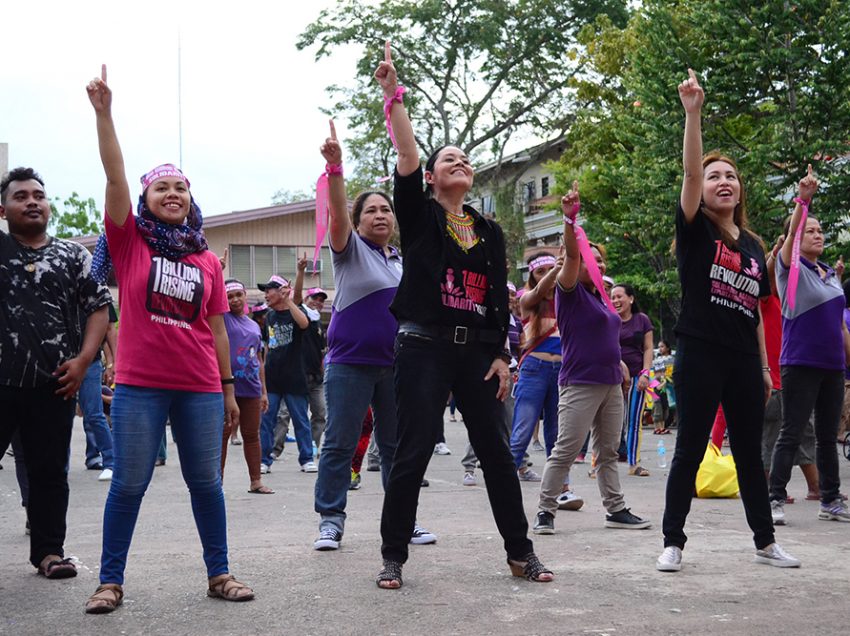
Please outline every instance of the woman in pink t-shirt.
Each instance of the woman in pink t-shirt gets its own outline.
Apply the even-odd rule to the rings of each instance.
[[[203,234],[201,212],[190,193],[188,179],[172,164],[161,165],[143,176],[137,216],[131,214],[130,190],[111,114],[111,90],[107,87],[105,65],[100,76],[89,83],[86,89],[95,111],[100,153],[106,176],[106,234],[120,289],[121,324],[112,413],[114,444],[114,473],[104,511],[100,585],[86,603],[86,613],[109,613],[122,603],[124,569],[141,502],[151,478],[166,420],[170,420],[201,541],[209,579],[208,596],[240,602],[254,597],[252,590],[235,579],[228,571],[225,507],[221,483],[221,442],[224,423],[238,422],[239,410],[235,400],[228,341],[223,315],[228,309],[219,259],[209,251]]]

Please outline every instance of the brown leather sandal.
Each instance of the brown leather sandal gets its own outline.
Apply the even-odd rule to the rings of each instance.
[[[89,614],[100,614],[109,613],[115,610],[123,601],[123,590],[121,585],[108,583],[99,585],[96,589],[95,593],[87,600],[85,607],[85,612]]]
[[[236,580],[234,576],[230,574],[226,574],[215,577],[209,579],[209,586],[207,591],[207,595],[212,598],[219,598],[227,601],[238,602],[248,601],[254,599],[254,591],[246,585]]]
[[[48,555],[38,567],[38,573],[48,579],[58,579],[71,578],[77,576],[77,569],[72,559],[68,558],[61,558],[51,559]]]

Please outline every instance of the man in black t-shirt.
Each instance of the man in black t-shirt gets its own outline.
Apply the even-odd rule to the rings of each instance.
[[[81,245],[48,236],[47,229],[50,210],[42,179],[31,168],[17,168],[0,180],[0,217],[8,221],[9,233],[0,233],[0,355],[0,449],[5,449],[15,431],[19,431],[21,444],[27,460],[27,472],[30,488],[27,510],[31,531],[30,561],[46,578],[65,578],[77,575],[75,565],[63,556],[69,490],[66,469],[77,392],[103,340],[107,323],[107,305],[111,300],[108,289],[91,278],[91,256]],[[80,332],[80,317],[88,316],[85,332]]]
[[[308,391],[302,356],[302,344],[303,332],[309,325],[309,320],[304,310],[297,306],[292,299],[289,281],[274,274],[266,284],[257,285],[265,293],[268,310],[263,331],[263,338],[266,343],[265,376],[270,408],[263,416],[261,424],[262,472],[268,472],[274,459],[271,455],[274,444],[274,431],[281,400],[285,403],[292,419],[299,450],[299,462],[302,472],[318,472],[313,460],[312,441],[308,416]]]

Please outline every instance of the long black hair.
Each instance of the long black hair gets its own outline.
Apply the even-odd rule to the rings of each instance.
[[[612,290],[618,287],[622,288],[627,296],[631,298],[633,301],[631,308],[632,310],[632,315],[635,315],[641,313],[638,301],[636,295],[635,290],[633,286],[627,283],[618,283],[612,287]]]

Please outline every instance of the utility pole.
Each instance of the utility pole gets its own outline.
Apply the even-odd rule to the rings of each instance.
[[[4,176],[9,172],[8,161],[8,143],[0,143],[0,177]],[[3,220],[0,220],[0,230],[7,232],[8,230],[8,225],[4,218]]]

